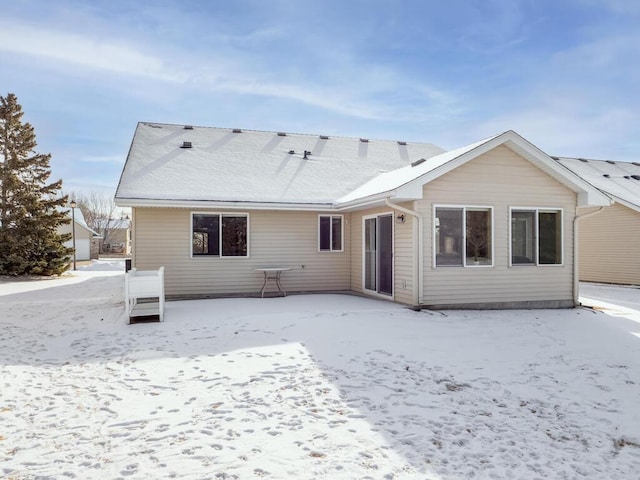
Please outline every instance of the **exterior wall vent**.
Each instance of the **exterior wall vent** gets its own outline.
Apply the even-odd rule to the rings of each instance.
[[[368,143],[369,141],[369,139],[364,138],[360,138],[360,142],[364,143]]]
[[[421,158],[421,159],[415,161],[410,164],[412,165],[410,166],[415,167],[425,162],[426,162],[426,160],[425,158]]]
[[[279,132],[278,131],[277,136],[285,137],[287,134],[284,132]]]
[[[405,146],[407,145],[407,142],[405,141],[398,141],[398,143],[397,141],[398,145]]]
[[[242,130],[240,129],[234,129],[233,128],[232,133],[242,133]]]
[[[181,147],[179,148],[192,148],[192,142],[188,141],[184,141]]]
[[[320,135],[320,139],[326,140],[329,139],[329,136],[324,135]]]
[[[186,130],[192,130],[195,128],[191,125],[185,125],[184,128]]]

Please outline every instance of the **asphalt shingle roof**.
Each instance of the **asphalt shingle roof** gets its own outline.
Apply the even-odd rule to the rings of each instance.
[[[387,141],[340,137],[243,130],[239,133],[231,129],[194,126],[191,130],[183,125],[143,123],[138,124],[116,194],[117,200],[158,200],[248,202],[308,204],[331,204],[382,173],[405,167],[422,158],[428,159],[445,151],[441,148],[429,143]],[[191,148],[184,148],[184,142],[191,142]]]
[[[605,160],[600,160],[584,159],[564,157],[556,157],[558,162],[597,188],[616,199],[621,200],[633,206],[640,212],[640,163]]]

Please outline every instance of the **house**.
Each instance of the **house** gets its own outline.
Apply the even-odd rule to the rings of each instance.
[[[165,287],[169,296],[255,295],[263,285],[262,267],[287,267],[281,279],[285,289],[292,292],[351,292],[392,300],[416,307],[450,308],[572,307],[577,301],[577,278],[574,261],[574,223],[577,207],[610,205],[609,197],[565,168],[512,130],[452,151],[424,143],[147,123],[138,123],[117,190],[116,205],[132,208],[133,266],[143,270],[166,266]]]
[[[89,227],[86,222],[80,208],[75,208],[75,213],[70,209],[66,212],[70,219],[75,218],[75,243],[76,253],[75,257],[77,261],[83,261],[92,259],[98,257],[98,253],[97,244],[100,239],[100,235]],[[72,234],[74,229],[71,222],[64,225],[58,226],[58,234]],[[73,249],[73,237],[63,244],[67,247]],[[94,248],[91,247],[94,243]]]
[[[596,282],[640,285],[640,163],[636,162],[605,161],[580,158],[562,158],[557,158],[558,162],[611,197],[615,203],[610,207],[602,209],[582,209],[584,214],[593,211],[590,215],[580,222],[579,245],[579,260],[580,280]]]
[[[96,219],[98,228],[102,235],[103,239],[100,245],[100,253],[109,253],[129,255],[131,252],[131,220],[127,217],[116,219]]]

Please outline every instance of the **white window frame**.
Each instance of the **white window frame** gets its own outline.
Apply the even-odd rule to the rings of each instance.
[[[320,253],[337,253],[344,252],[345,234],[345,226],[344,215],[340,214],[318,214],[317,227],[317,251]],[[329,243],[330,247],[328,250],[321,250],[321,242],[320,219],[323,217],[329,217],[330,219]],[[334,218],[340,218],[341,230],[341,245],[339,250],[333,249],[333,233],[332,222]]]
[[[495,232],[494,207],[486,205],[454,204],[434,204],[432,214],[433,223],[432,228],[432,268],[493,268],[495,265]],[[436,237],[437,236],[435,220],[436,220],[436,210],[439,208],[451,208],[462,209],[462,242],[464,249],[462,257],[462,265],[436,265]],[[491,221],[491,264],[467,264],[466,245],[466,209],[486,209],[490,211]]]
[[[230,259],[246,259],[250,257],[250,216],[248,212],[213,212],[209,211],[205,212],[201,211],[192,211],[190,214],[190,229],[189,233],[190,251],[190,258],[195,259],[193,258],[217,259],[221,258]],[[194,215],[219,216],[219,242],[220,254],[216,255],[200,254],[194,255],[193,250],[193,223]],[[222,250],[222,219],[224,216],[235,217],[246,217],[247,221],[247,254],[244,256],[239,256],[235,255],[227,256],[223,255]]]
[[[565,243],[564,220],[564,213],[563,208],[557,207],[526,207],[514,206],[509,208],[509,216],[508,220],[509,226],[509,267],[530,267],[534,266],[543,267],[560,267],[564,266],[565,251],[564,253]],[[535,253],[536,263],[530,263],[514,264],[512,261],[512,215],[513,211],[522,211],[535,212]],[[561,251],[560,250],[561,259],[560,263],[554,264],[541,264],[539,257],[539,213],[560,213],[560,219]]]

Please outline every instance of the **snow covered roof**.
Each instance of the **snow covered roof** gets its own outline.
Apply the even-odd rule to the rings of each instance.
[[[309,205],[331,207],[337,200],[382,173],[403,167],[423,158],[427,159],[445,151],[434,144],[363,139],[332,136],[224,129],[219,128],[148,123],[140,122],[137,127],[116,194],[116,201],[119,206],[209,204],[239,202],[243,205],[252,204]]]
[[[640,212],[640,163],[605,160],[596,160],[580,158],[556,157],[558,162],[588,182],[609,195],[615,200],[635,210]]]
[[[558,166],[554,160],[515,132],[510,130],[469,145],[434,156],[427,160],[389,172],[380,175],[338,200],[339,205],[346,206],[373,200],[383,197],[390,197],[396,200],[408,200],[421,198],[423,185],[477,157],[501,145],[506,146],[578,194],[578,205],[610,205],[608,198],[591,185],[579,177]]]
[[[116,193],[116,203],[120,206],[233,206],[241,208],[341,209],[356,208],[382,201],[385,197],[398,201],[422,198],[422,188],[427,183],[500,145],[505,145],[578,194],[578,205],[610,205],[610,198],[562,166],[512,130],[448,152],[432,144],[373,140],[353,138],[161,124],[139,123],[137,127]]]
[[[107,228],[112,229],[130,229],[130,222],[131,222],[129,218],[113,218],[111,219],[97,219],[96,222],[99,228],[102,230]]]
[[[85,229],[95,236],[99,236],[99,233],[96,232],[87,225],[86,221],[82,212],[80,208],[75,208],[75,212],[72,212],[72,209],[67,209],[65,208],[67,216],[71,219],[75,218],[75,224]]]

